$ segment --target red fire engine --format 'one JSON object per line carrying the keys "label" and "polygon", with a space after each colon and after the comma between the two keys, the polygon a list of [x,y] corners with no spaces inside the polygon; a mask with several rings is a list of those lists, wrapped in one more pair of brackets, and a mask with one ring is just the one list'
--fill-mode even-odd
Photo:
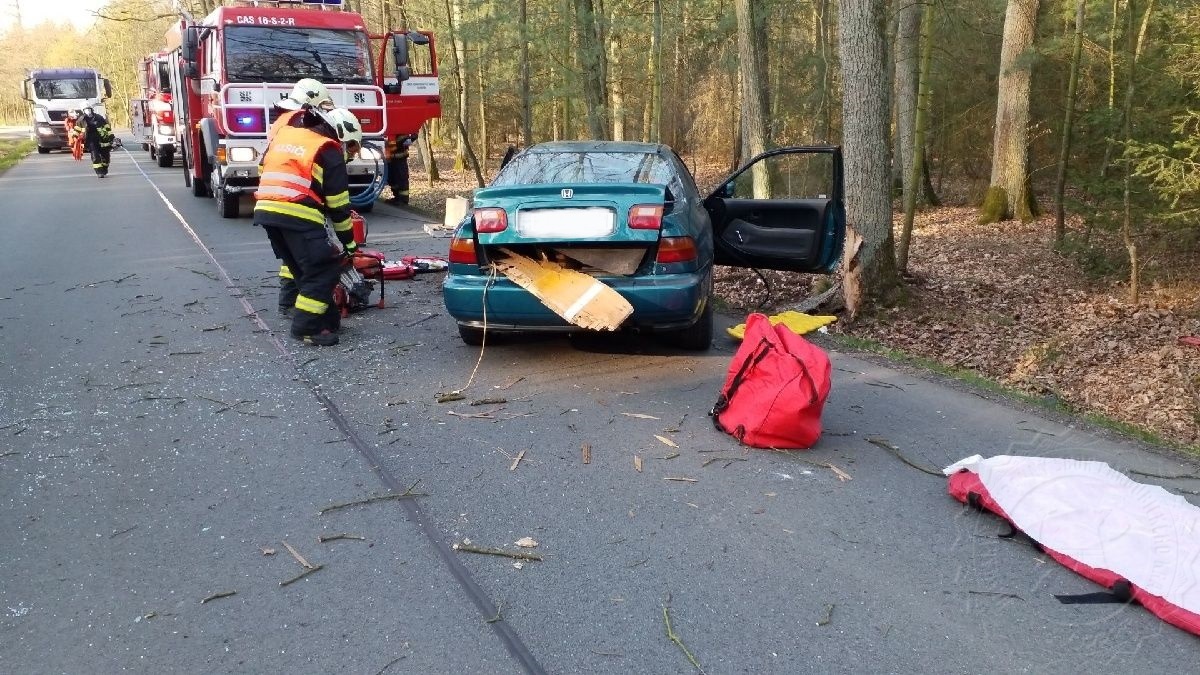
{"label": "red fire engine", "polygon": [[171,167],[176,149],[176,132],[172,102],[172,89],[169,70],[169,54],[164,51],[143,58],[138,64],[138,82],[141,96],[130,101],[130,122],[133,135],[157,162],[159,167]]}
{"label": "red fire engine", "polygon": [[184,20],[167,32],[174,109],[186,183],[197,197],[214,196],[222,217],[238,217],[240,196],[252,193],[258,185],[260,156],[265,149],[267,129],[278,113],[273,104],[288,95],[296,81],[310,76],[326,84],[336,105],[352,110],[362,123],[365,140],[379,146],[366,148],[348,163],[352,202],[360,212],[370,210],[384,164],[380,152],[385,139],[416,134],[424,122],[441,114],[433,36],[426,32],[401,30],[370,36],[362,15],[342,10],[341,1],[299,2],[257,2],[252,5],[219,7],[201,21]]}

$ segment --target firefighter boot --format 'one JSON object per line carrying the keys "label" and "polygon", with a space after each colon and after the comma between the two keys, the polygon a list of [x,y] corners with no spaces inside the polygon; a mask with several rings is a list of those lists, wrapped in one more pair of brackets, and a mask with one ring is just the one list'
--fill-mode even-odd
{"label": "firefighter boot", "polygon": [[333,346],[339,344],[339,338],[337,334],[332,332],[327,329],[322,329],[319,333],[307,335],[299,334],[293,331],[292,336],[308,345],[319,346]]}

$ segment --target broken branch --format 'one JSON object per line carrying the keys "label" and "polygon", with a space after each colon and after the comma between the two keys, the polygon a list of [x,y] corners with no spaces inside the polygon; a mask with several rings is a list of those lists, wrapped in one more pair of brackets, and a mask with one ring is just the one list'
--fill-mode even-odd
{"label": "broken branch", "polygon": [[298,551],[283,539],[282,543],[297,561],[300,565],[310,570],[314,569],[316,566],[311,564],[302,556],[298,552]]}
{"label": "broken branch", "polygon": [[319,510],[318,515],[323,515],[328,512],[352,506],[363,505],[381,501],[428,496],[426,493],[417,493],[411,492],[412,486],[405,493],[399,494],[392,494],[376,496],[360,500],[330,505]]}
{"label": "broken branch", "polygon": [[324,543],[339,540],[355,540],[364,541],[367,539],[361,536],[344,533],[338,533],[340,534],[328,535],[318,535],[318,543]]}
{"label": "broken branch", "polygon": [[226,591],[215,593],[206,597],[200,601],[200,604],[205,604],[210,601],[231,596],[236,595],[237,591],[233,590],[231,591]]}
{"label": "broken branch", "polygon": [[458,551],[500,556],[524,560],[543,561],[540,555],[532,553],[508,551],[503,549],[482,547],[464,543],[456,543],[452,545],[452,549]]}
{"label": "broken branch", "polygon": [[698,670],[704,672],[698,661],[674,631],[671,624],[668,608],[663,604],[663,617],[667,636],[671,642],[675,643],[684,654],[692,665]]}
{"label": "broken branch", "polygon": [[289,579],[280,582],[280,587],[284,587],[302,579],[311,574],[323,569],[323,565],[319,565],[306,569],[305,571]]}

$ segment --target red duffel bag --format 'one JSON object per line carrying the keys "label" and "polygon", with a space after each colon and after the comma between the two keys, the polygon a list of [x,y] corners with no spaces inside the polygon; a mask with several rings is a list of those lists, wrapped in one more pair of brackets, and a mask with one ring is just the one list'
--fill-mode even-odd
{"label": "red duffel bag", "polygon": [[711,413],[715,425],[747,445],[760,448],[783,449],[809,448],[817,442],[821,433],[821,414],[831,386],[831,363],[823,351],[783,325],[772,326],[765,315],[756,313],[748,316],[744,340],[731,361],[719,398]]}

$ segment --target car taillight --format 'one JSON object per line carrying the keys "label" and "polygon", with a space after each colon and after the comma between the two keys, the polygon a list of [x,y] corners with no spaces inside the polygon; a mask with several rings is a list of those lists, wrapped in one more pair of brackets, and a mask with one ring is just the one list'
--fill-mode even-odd
{"label": "car taillight", "polygon": [[632,229],[649,229],[656,230],[661,229],[661,225],[663,210],[663,205],[636,205],[631,207],[628,216],[628,226]]}
{"label": "car taillight", "polygon": [[507,219],[505,210],[500,208],[483,208],[475,210],[474,215],[475,230],[479,233],[493,233],[500,232],[506,229],[507,225]]}
{"label": "car taillight", "polygon": [[697,252],[694,241],[691,237],[664,237],[660,240],[656,258],[656,262],[665,264],[671,263],[691,262],[697,260]]}
{"label": "car taillight", "polygon": [[449,258],[450,263],[477,265],[478,261],[474,242],[472,238],[466,237],[455,236],[450,243]]}
{"label": "car taillight", "polygon": [[173,112],[169,109],[158,112],[157,116],[160,124],[171,125],[174,121],[173,116]]}

